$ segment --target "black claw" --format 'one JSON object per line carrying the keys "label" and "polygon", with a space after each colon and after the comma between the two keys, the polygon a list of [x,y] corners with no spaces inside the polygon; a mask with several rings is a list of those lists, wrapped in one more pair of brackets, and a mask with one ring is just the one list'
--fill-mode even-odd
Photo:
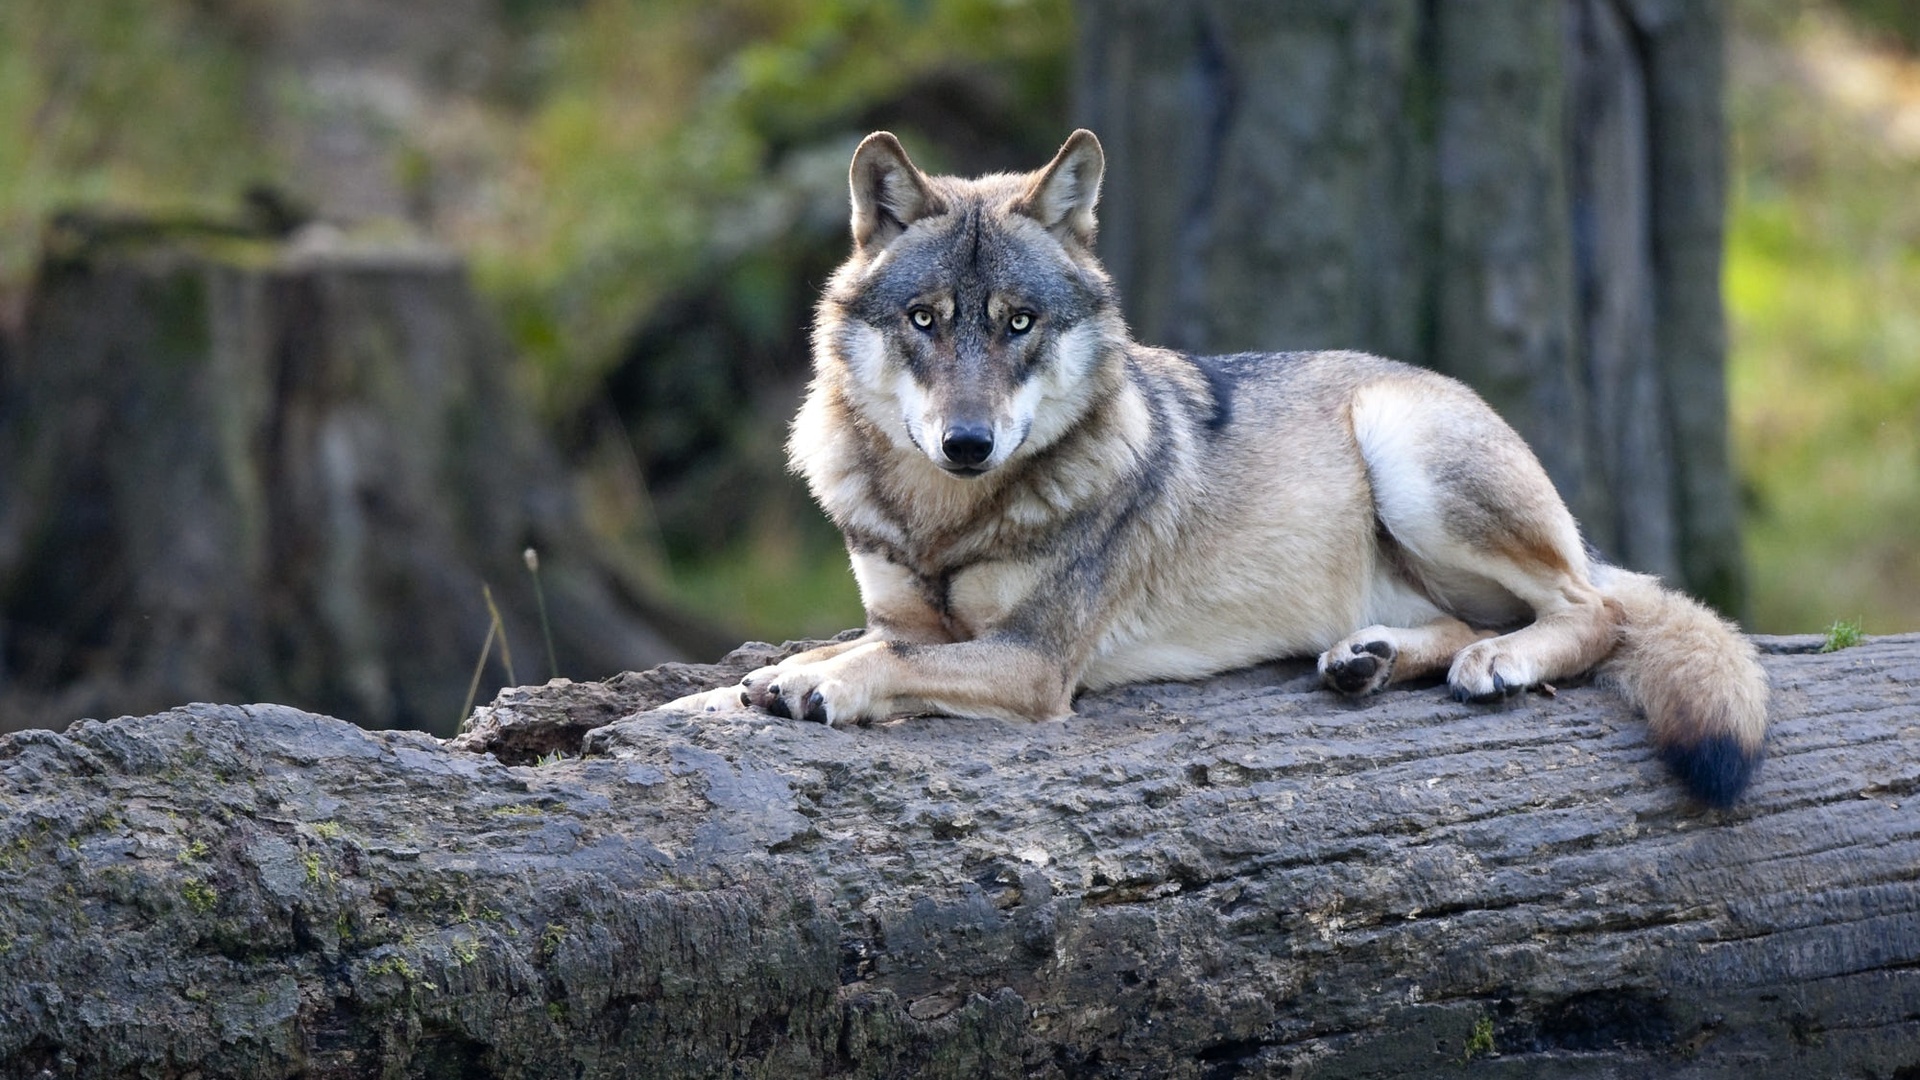
{"label": "black claw", "polygon": [[1451,696],[1457,702],[1481,705],[1493,704],[1507,701],[1524,690],[1523,686],[1508,683],[1496,672],[1493,676],[1493,689],[1484,693],[1471,693],[1464,687],[1456,685],[1452,687]]}
{"label": "black claw", "polygon": [[766,708],[769,713],[777,717],[785,719],[792,719],[792,714],[784,698],[779,693],[777,686],[769,689],[770,699]]}
{"label": "black claw", "polygon": [[823,696],[817,690],[810,693],[806,699],[804,717],[805,721],[827,724],[827,719]]}
{"label": "black claw", "polygon": [[744,689],[739,693],[740,703],[743,707],[751,707],[751,701],[749,692]]}

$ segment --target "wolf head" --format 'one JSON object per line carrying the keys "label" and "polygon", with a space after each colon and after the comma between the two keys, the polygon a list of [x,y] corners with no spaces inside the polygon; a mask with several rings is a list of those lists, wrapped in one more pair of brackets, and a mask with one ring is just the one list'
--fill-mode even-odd
{"label": "wolf head", "polygon": [[852,406],[886,438],[901,447],[911,446],[952,477],[978,477],[1055,441],[1084,413],[1094,392],[1089,375],[1111,342],[1125,340],[1110,281],[1092,253],[1094,213],[1105,161],[1095,135],[1080,129],[1069,138],[1049,165],[1032,174],[996,174],[973,179],[928,176],[915,167],[894,135],[878,132],[861,142],[850,167],[853,254],[834,276],[823,296],[815,333],[816,366],[843,386]]}

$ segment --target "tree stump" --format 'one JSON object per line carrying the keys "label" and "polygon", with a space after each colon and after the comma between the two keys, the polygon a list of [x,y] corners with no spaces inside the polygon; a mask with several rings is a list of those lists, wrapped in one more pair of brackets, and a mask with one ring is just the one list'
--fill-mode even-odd
{"label": "tree stump", "polygon": [[[551,675],[525,549],[537,548],[560,673],[591,678],[721,645],[682,625],[607,567],[582,527],[565,478],[512,384],[504,341],[471,292],[461,263],[437,248],[292,246],[234,235],[183,235],[160,228],[53,232],[0,423],[0,715],[8,726],[157,709],[182,700],[283,700],[371,725],[453,730],[492,621],[481,587],[490,584],[520,681]],[[482,684],[486,696],[506,682],[497,647]]]}
{"label": "tree stump", "polygon": [[648,708],[781,654],[750,646],[722,662],[505,692],[449,745],[416,732],[372,732],[279,706],[205,707],[0,737],[0,1076],[943,1077],[1141,1078],[1487,1076],[1912,1077],[1920,1067],[1920,634],[1819,655],[1811,638],[1762,640],[1777,702],[1770,757],[1745,802],[1727,812],[1694,807],[1648,749],[1644,728],[1609,691],[1577,686],[1491,708],[1455,704],[1431,684],[1348,705],[1319,688],[1307,664],[1278,664],[1195,683],[1134,686],[1083,697],[1070,720],[1029,726],[933,717],[841,731],[749,713],[685,716]]}

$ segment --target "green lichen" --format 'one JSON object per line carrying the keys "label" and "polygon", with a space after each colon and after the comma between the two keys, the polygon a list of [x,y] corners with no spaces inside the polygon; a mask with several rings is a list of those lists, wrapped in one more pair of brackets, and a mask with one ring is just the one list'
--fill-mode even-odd
{"label": "green lichen", "polygon": [[395,954],[369,965],[368,974],[375,976],[393,974],[409,980],[416,978],[418,974],[405,957]]}
{"label": "green lichen", "polygon": [[1494,1025],[1490,1017],[1483,1016],[1475,1021],[1473,1028],[1466,1042],[1462,1061],[1463,1065],[1476,1057],[1491,1056],[1498,1054],[1494,1039]]}
{"label": "green lichen", "polygon": [[180,891],[182,898],[197,912],[203,914],[211,911],[218,904],[218,893],[212,886],[197,878],[191,878],[182,883]]}
{"label": "green lichen", "polygon": [[453,944],[452,952],[456,960],[463,966],[471,965],[477,961],[479,953],[478,941],[472,939],[464,939]]}

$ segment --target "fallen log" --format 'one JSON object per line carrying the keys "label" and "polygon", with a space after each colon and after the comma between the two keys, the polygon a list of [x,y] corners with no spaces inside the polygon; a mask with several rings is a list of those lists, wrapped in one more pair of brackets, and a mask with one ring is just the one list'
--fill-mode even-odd
{"label": "fallen log", "polygon": [[1352,706],[1318,689],[1304,665],[1278,664],[1198,683],[1136,686],[1085,697],[1074,719],[1028,727],[938,717],[840,731],[743,712],[696,717],[646,709],[778,654],[749,646],[716,666],[670,665],[608,681],[508,690],[448,744],[415,732],[372,732],[279,706],[204,706],[0,737],[0,1076],[1372,1077],[1437,1075],[1914,1078],[1920,1064],[1920,634],[1815,655],[1813,638],[1763,639],[1778,710],[1768,760],[1748,798],[1724,813],[1689,804],[1618,699],[1601,688],[1565,688],[1496,709],[1455,704],[1436,686],[1397,689]]}

